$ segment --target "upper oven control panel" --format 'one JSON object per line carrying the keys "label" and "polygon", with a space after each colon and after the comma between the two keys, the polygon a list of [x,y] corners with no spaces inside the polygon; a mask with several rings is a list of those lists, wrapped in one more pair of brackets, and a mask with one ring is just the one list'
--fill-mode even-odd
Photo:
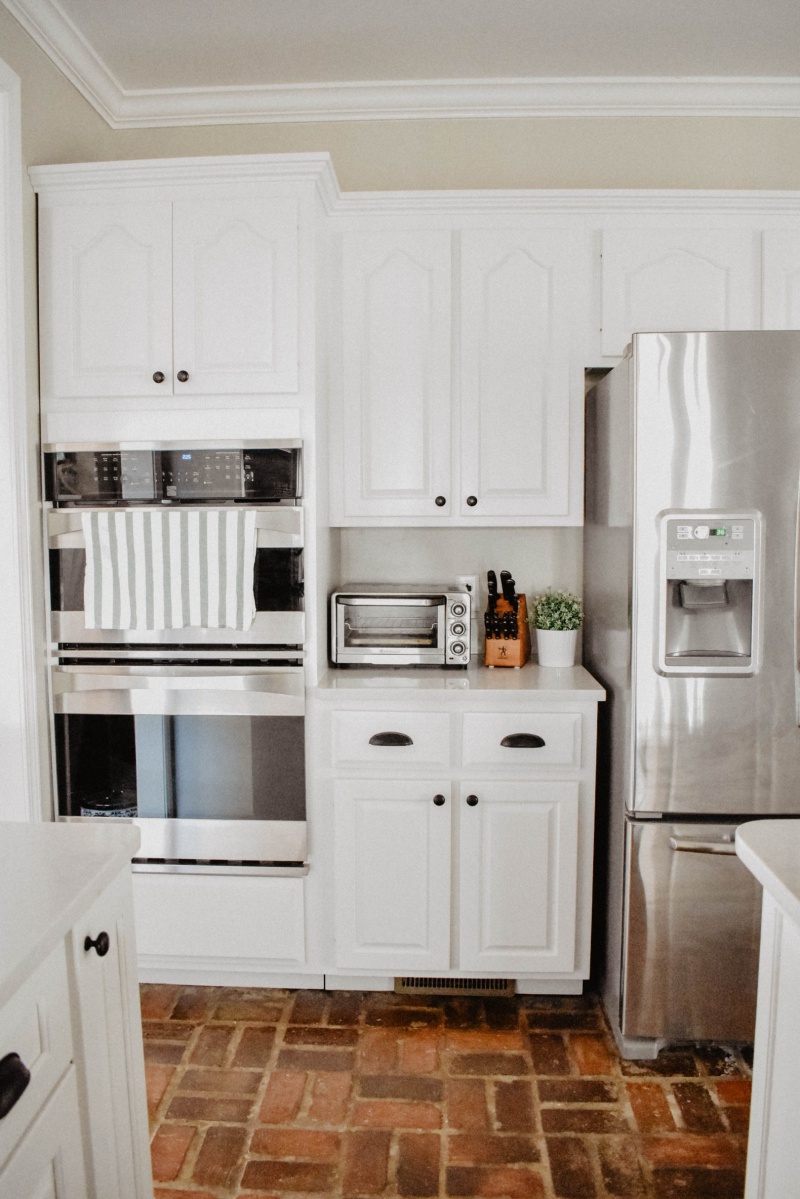
{"label": "upper oven control panel", "polygon": [[88,506],[190,503],[196,504],[297,502],[301,495],[301,450],[298,443],[231,448],[163,446],[151,449],[113,447],[45,446],[45,492],[47,500],[57,506]]}

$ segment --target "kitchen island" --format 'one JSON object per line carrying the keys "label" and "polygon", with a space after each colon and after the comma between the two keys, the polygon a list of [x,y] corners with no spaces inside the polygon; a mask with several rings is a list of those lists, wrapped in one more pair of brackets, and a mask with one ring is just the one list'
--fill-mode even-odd
{"label": "kitchen island", "polygon": [[140,843],[140,831],[128,822],[116,821],[109,825],[0,823],[0,1194],[18,1199],[44,1195],[98,1199],[153,1199],[133,923],[130,862]]}
{"label": "kitchen island", "polygon": [[749,1136],[745,1199],[789,1199],[800,1194],[800,1140],[797,1135],[798,1081],[800,1077],[800,820],[786,819],[750,822],[737,828],[736,849],[738,856],[764,888],[758,986],[751,1119]]}

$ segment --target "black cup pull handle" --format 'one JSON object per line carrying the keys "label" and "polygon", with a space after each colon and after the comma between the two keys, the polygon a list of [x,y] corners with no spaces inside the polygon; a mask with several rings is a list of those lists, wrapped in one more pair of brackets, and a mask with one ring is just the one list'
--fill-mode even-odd
{"label": "black cup pull handle", "polygon": [[4,1118],[14,1107],[28,1086],[31,1076],[30,1072],[17,1053],[12,1052],[0,1059],[0,1119]]}
{"label": "black cup pull handle", "polygon": [[86,952],[94,948],[98,956],[103,957],[109,952],[110,946],[110,939],[107,932],[101,931],[93,941],[87,934],[84,941],[84,948]]}
{"label": "black cup pull handle", "polygon": [[507,735],[502,739],[501,746],[511,748],[540,748],[545,746],[545,740],[540,736],[535,734],[521,733]]}
{"label": "black cup pull handle", "polygon": [[374,734],[369,740],[369,744],[375,746],[408,746],[413,745],[413,741],[411,737],[403,733],[391,731]]}

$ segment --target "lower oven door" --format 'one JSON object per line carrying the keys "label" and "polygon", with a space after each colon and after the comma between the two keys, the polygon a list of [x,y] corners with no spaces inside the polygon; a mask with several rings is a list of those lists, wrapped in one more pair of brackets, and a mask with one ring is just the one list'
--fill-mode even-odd
{"label": "lower oven door", "polygon": [[141,863],[150,867],[301,866],[306,858],[304,715],[303,667],[144,666],[118,665],[62,665],[53,669],[52,681],[59,816],[67,818],[133,818],[142,831]]}

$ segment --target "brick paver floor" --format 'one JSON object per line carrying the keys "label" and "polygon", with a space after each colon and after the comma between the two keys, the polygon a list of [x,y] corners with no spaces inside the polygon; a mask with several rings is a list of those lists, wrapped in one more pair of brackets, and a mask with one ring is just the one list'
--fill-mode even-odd
{"label": "brick paver floor", "polygon": [[359,993],[143,985],[141,990],[156,1199],[266,1199],[270,1196],[480,1196],[495,1199],[732,1199],[742,1196],[750,1090],[748,1063],[737,1049],[719,1046],[685,1047],[663,1052],[655,1062],[621,1062],[595,998],[445,999]]}

